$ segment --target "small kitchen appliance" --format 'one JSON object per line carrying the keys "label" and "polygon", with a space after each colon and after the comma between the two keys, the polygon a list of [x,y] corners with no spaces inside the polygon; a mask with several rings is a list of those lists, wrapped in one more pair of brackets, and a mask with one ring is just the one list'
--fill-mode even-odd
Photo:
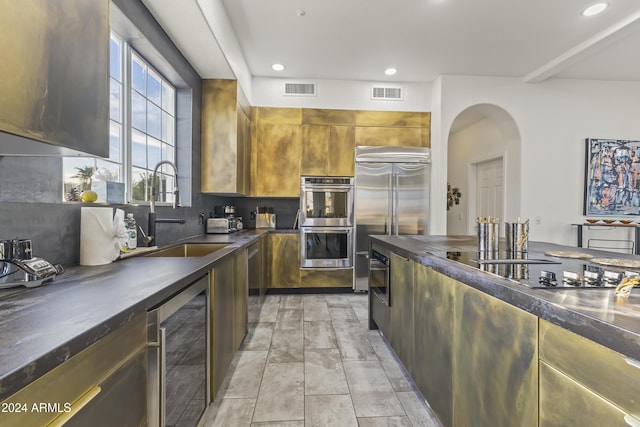
{"label": "small kitchen appliance", "polygon": [[209,234],[226,234],[236,232],[237,230],[236,218],[229,217],[231,218],[211,218],[207,219],[206,228],[206,232]]}
{"label": "small kitchen appliance", "polygon": [[16,239],[12,240],[0,240],[0,289],[23,286],[28,287],[35,287],[39,286],[43,283],[53,280],[56,275],[62,274],[64,270],[60,264],[54,265],[41,258],[32,256],[32,242],[28,239]]}

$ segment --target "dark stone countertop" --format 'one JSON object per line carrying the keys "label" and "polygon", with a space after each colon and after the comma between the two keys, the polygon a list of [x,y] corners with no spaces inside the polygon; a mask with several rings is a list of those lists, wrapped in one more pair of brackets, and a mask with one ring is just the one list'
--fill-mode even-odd
{"label": "dark stone countertop", "polygon": [[[446,258],[443,254],[447,251],[477,251],[477,239],[467,236],[372,236],[372,241],[383,244],[398,254],[427,266],[456,280],[502,300],[557,325],[567,329],[636,360],[640,362],[640,289],[634,289],[628,300],[615,297],[613,289],[557,290],[533,289],[513,281]],[[538,242],[529,242],[529,258],[551,258],[543,254],[549,250],[578,251],[588,253],[598,257],[639,259],[637,256],[578,248]],[[561,263],[589,262],[566,259]],[[554,257],[555,261],[562,260]]]}
{"label": "dark stone countertop", "polygon": [[130,320],[163,302],[203,276],[223,257],[252,243],[268,233],[298,233],[298,230],[260,230],[245,230],[232,234],[205,234],[176,242],[166,247],[182,243],[230,243],[227,247],[203,257],[176,258],[135,256],[101,266],[69,268],[52,282],[31,289],[19,288],[0,290],[0,401],[4,399]]}

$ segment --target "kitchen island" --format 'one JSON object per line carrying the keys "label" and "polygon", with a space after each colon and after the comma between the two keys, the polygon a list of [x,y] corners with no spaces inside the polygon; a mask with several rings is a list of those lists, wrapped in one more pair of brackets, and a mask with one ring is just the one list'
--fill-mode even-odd
{"label": "kitchen island", "polygon": [[[533,289],[517,280],[506,278],[448,258],[477,250],[476,239],[464,236],[372,236],[372,248],[390,252],[390,307],[383,304],[375,291],[370,293],[371,326],[379,328],[434,411],[444,425],[584,425],[627,425],[640,419],[640,294],[636,289],[628,300],[613,297],[613,289]],[[550,257],[544,252],[576,249],[551,244],[531,242],[529,246],[529,258],[549,259],[563,266],[589,262]],[[624,255],[580,249],[599,257],[620,258]]]}

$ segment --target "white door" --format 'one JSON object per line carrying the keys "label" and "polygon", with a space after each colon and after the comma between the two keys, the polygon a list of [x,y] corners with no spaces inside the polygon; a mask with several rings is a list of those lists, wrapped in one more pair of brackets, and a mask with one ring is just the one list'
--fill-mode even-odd
{"label": "white door", "polygon": [[476,217],[490,217],[498,218],[502,221],[504,221],[503,215],[504,211],[504,183],[503,162],[503,158],[499,158],[483,162],[477,164],[476,189]]}

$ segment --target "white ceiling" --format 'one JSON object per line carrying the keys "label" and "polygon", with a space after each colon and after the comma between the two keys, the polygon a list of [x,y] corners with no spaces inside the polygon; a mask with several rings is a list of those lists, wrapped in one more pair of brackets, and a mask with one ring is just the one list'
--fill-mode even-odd
{"label": "white ceiling", "polygon": [[[257,0],[142,0],[203,78],[229,78],[233,63],[228,52],[220,51],[220,29],[213,28],[202,14],[203,5],[219,3],[217,11],[226,11],[230,31],[234,34],[245,61],[252,76],[298,79],[329,79],[402,82],[429,82],[441,75],[471,75],[519,77],[530,83],[553,77],[639,81],[640,76],[640,3],[636,0],[607,0],[611,6],[599,16],[582,17],[580,11],[597,0]],[[399,70],[395,76],[386,77],[382,71],[391,65]],[[279,74],[271,69],[271,63],[283,63],[287,68]],[[297,16],[297,10],[305,10],[305,16]],[[230,37],[228,29],[223,37]]]}

